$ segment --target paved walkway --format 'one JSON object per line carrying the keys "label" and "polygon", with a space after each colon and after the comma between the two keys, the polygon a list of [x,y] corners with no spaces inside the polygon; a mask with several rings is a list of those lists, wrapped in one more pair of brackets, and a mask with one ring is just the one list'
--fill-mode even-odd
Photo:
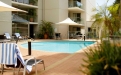
{"label": "paved walkway", "polygon": [[[44,71],[43,66],[42,64],[38,64],[37,68],[38,72],[38,75],[83,75],[85,74],[81,73],[80,69],[84,69],[81,67],[81,65],[83,62],[84,64],[83,59],[85,59],[85,55],[83,51],[82,50],[76,53],[68,54],[70,53],[62,53],[48,52],[42,51],[32,50],[32,56],[35,56],[36,58],[43,59],[45,62],[45,69]],[[27,58],[28,56],[28,50],[24,48],[23,48],[20,46],[21,42],[17,44],[19,45],[21,51],[24,58]],[[26,75],[35,75],[35,69],[33,68],[32,72],[29,74]],[[4,75],[8,75],[8,74],[9,73],[9,75],[13,75],[12,74],[12,72],[7,72],[5,72]],[[19,73],[19,75],[22,75],[22,73]]]}

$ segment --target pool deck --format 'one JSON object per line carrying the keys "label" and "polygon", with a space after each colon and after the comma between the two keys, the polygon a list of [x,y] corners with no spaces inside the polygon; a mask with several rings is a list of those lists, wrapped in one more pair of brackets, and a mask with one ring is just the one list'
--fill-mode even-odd
{"label": "pool deck", "polygon": [[[85,48],[82,50],[79,50],[78,52],[70,54],[68,53],[64,53],[48,52],[42,51],[32,50],[32,55],[30,55],[40,59],[43,59],[45,63],[45,69],[44,71],[43,66],[44,65],[40,64],[37,65],[38,75],[85,75],[79,70],[83,70],[82,69],[84,70],[84,68],[82,68],[81,64],[84,63],[83,60],[83,59],[87,59],[86,58],[83,50],[85,50],[87,49]],[[31,56],[28,56],[28,50],[24,48],[23,48],[19,45],[26,42],[27,44],[27,41],[20,41],[18,44],[22,54],[24,58],[27,58]],[[32,72],[29,74],[26,75],[35,75],[35,68],[33,68]],[[9,75],[7,74],[11,75],[14,73],[10,72],[4,72],[4,74],[2,75]],[[19,73],[19,75],[22,75],[22,73]],[[34,41],[39,41],[37,40],[36,40]]]}

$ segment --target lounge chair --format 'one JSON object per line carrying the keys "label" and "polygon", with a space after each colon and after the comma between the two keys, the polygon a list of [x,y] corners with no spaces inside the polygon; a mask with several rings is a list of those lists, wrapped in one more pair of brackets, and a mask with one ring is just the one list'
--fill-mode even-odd
{"label": "lounge chair", "polygon": [[20,40],[23,39],[21,35],[19,34],[21,33],[14,33],[16,39]]}
{"label": "lounge chair", "polygon": [[4,33],[4,35],[7,40],[11,40],[12,39],[9,33]]}
{"label": "lounge chair", "polygon": [[13,40],[17,42],[16,43],[18,42],[18,39],[15,40],[14,37],[12,39],[9,33],[4,33],[4,36],[6,40],[3,40],[7,42]]}
{"label": "lounge chair", "polygon": [[[1,55],[0,59],[0,63],[2,66],[1,67],[1,71],[0,69],[2,75],[4,70],[4,65],[8,66],[6,67],[11,67],[15,69],[16,68],[19,68],[19,69],[20,70],[16,70],[16,71],[20,72],[18,71],[22,71],[23,72],[23,75],[27,74],[26,73],[26,72],[30,73],[32,69],[32,66],[35,66],[36,69],[36,65],[40,63],[42,63],[44,67],[45,70],[44,61],[45,60],[37,59],[33,57],[29,59],[24,60],[18,47],[17,44],[13,43],[0,43],[0,57]],[[13,73],[15,73],[15,70],[14,70],[13,69]],[[37,68],[36,70],[36,75],[37,75]],[[23,68],[22,70],[20,68]]]}

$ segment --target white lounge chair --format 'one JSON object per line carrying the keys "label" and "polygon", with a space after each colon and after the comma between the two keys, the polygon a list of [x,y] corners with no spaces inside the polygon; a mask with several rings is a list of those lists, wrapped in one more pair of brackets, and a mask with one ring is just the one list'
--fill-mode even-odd
{"label": "white lounge chair", "polygon": [[9,33],[4,33],[4,35],[7,40],[11,40],[12,39]]}
{"label": "white lounge chair", "polygon": [[18,40],[23,39],[21,35],[19,34],[21,33],[14,33],[15,36]]}

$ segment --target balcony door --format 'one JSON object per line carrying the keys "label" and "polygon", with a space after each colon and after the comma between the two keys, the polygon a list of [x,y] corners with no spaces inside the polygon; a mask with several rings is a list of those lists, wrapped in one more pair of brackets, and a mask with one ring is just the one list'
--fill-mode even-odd
{"label": "balcony door", "polygon": [[73,13],[74,21],[76,22],[81,21],[81,13]]}

